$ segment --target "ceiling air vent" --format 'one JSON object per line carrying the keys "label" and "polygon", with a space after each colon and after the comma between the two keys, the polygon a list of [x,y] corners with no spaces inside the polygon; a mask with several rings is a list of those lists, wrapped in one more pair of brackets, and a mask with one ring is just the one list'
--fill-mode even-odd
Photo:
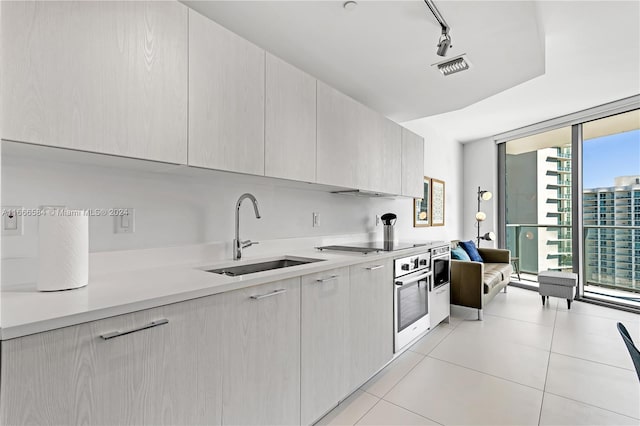
{"label": "ceiling air vent", "polygon": [[431,65],[437,67],[440,72],[445,76],[448,76],[452,74],[467,70],[470,68],[471,64],[467,58],[465,54],[455,57],[455,58],[438,63]]}

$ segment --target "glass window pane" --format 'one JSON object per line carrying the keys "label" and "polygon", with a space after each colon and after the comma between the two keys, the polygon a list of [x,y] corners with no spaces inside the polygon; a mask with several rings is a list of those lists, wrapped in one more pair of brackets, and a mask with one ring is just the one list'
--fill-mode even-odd
{"label": "glass window pane", "polygon": [[584,261],[586,273],[584,291],[585,296],[630,303],[638,303],[640,299],[640,109],[582,124],[583,126],[583,220],[585,231]]}
{"label": "glass window pane", "polygon": [[545,270],[572,271],[571,224],[572,220],[571,197],[572,190],[571,177],[571,127],[569,126],[506,142],[505,168],[506,174],[506,201],[507,247],[511,250],[512,256],[519,259],[522,280],[529,280],[537,286],[537,272]]}

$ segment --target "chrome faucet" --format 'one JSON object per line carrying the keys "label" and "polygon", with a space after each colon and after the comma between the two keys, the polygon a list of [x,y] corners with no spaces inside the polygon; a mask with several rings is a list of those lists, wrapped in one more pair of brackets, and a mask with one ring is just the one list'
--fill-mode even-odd
{"label": "chrome faucet", "polygon": [[242,202],[245,199],[250,199],[253,205],[256,218],[259,219],[261,218],[258,207],[256,197],[249,193],[244,193],[246,194],[241,195],[237,202],[236,206],[235,217],[235,237],[233,241],[233,259],[237,260],[241,259],[242,255],[242,249],[246,248],[259,243],[257,242],[253,242],[249,240],[241,241],[239,234],[239,213]]}

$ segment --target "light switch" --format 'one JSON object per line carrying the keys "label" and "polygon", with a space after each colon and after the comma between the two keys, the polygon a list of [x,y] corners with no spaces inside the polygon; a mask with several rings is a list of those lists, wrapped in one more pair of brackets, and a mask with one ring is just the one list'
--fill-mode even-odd
{"label": "light switch", "polygon": [[135,233],[135,210],[132,208],[116,208],[112,209],[117,213],[114,217],[114,225],[115,223],[114,232],[117,233]]}
{"label": "light switch", "polygon": [[320,222],[319,213],[317,212],[313,212],[313,227],[318,227],[320,226]]}
{"label": "light switch", "polygon": [[12,206],[6,206],[2,208],[2,236],[18,236],[23,235],[23,216],[18,213],[22,211],[22,207]]}

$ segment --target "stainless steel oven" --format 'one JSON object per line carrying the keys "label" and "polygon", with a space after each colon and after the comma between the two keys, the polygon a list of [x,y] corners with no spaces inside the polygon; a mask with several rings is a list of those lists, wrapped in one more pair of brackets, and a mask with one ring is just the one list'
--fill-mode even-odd
{"label": "stainless steel oven", "polygon": [[430,252],[394,260],[394,283],[395,287],[394,298],[394,327],[395,331],[394,350],[398,351],[430,328],[429,315],[429,293],[432,283]]}
{"label": "stainless steel oven", "polygon": [[433,283],[434,289],[446,284],[450,282],[450,249],[449,244],[445,246],[435,247],[431,249],[431,269],[433,276]]}

